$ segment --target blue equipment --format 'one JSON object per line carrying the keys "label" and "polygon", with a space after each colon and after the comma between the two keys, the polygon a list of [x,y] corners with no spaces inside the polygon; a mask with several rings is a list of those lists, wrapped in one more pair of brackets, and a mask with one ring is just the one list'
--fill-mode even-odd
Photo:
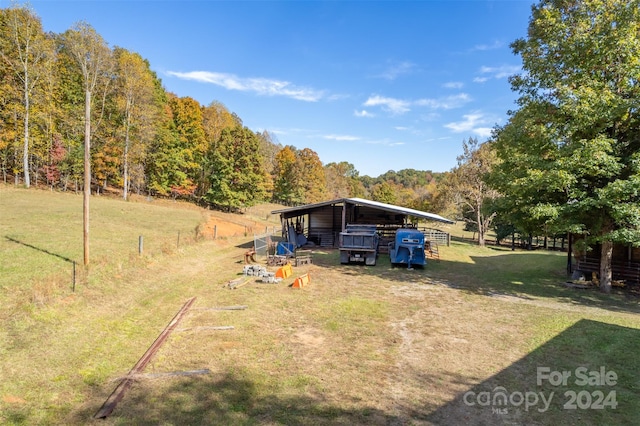
{"label": "blue equipment", "polygon": [[396,231],[395,242],[389,242],[389,248],[390,260],[392,265],[407,264],[408,269],[412,269],[412,265],[424,266],[426,264],[425,247],[425,237],[423,233],[417,229],[401,228]]}

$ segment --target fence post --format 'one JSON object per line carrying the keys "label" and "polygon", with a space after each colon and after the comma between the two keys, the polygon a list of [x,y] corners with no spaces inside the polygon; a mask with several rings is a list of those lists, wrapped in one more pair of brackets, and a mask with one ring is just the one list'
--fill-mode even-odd
{"label": "fence post", "polygon": [[141,234],[139,237],[138,251],[139,249],[139,255],[142,255],[143,251],[143,237]]}
{"label": "fence post", "polygon": [[72,292],[75,292],[76,282],[76,261],[73,261],[73,281]]}
{"label": "fence post", "polygon": [[177,247],[179,250],[180,238],[180,231],[178,231],[177,242]]}
{"label": "fence post", "polygon": [[214,229],[213,238],[214,240],[217,239],[217,225],[214,225]]}

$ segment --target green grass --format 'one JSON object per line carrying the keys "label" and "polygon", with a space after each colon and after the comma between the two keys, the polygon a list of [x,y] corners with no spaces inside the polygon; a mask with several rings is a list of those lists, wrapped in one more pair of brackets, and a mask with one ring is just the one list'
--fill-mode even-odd
{"label": "green grass", "polygon": [[[180,248],[175,247],[178,230],[185,236],[203,220],[204,210],[92,197],[92,264],[72,294],[66,258],[81,261],[81,197],[74,195],[0,188],[1,233],[0,298],[0,423],[21,425],[84,424],[271,424],[386,424],[395,423],[478,424],[640,424],[640,383],[635,361],[640,350],[639,299],[623,294],[564,288],[566,257],[562,253],[485,248],[458,242],[440,249],[441,260],[413,270],[392,267],[384,254],[374,267],[340,264],[336,250],[316,250],[312,265],[294,269],[294,276],[279,285],[253,283],[236,290],[223,289],[221,284],[239,275],[246,237],[222,241],[184,239]],[[211,375],[138,381],[127,393],[110,418],[98,421],[92,418],[123,375],[128,372],[188,298],[196,296],[196,308],[232,305],[249,305],[247,311],[192,310],[180,325],[186,327],[233,325],[235,330],[174,332],[144,372],[157,373],[209,368]],[[564,391],[596,391],[595,387],[536,385],[536,368],[573,371],[582,366],[594,371],[603,366],[619,375],[618,383],[604,390],[615,390],[618,403],[616,410],[564,410]],[[465,392],[492,392],[498,385],[513,391],[555,392],[555,400],[547,413],[510,406],[507,414],[493,414],[489,407],[465,405]],[[300,291],[287,287],[296,276],[309,271],[312,281]],[[145,256],[137,255],[137,235],[145,234]],[[255,214],[269,220],[268,210],[255,209]]]}
{"label": "green grass", "polygon": [[[18,190],[5,187],[0,189],[0,210],[2,214],[0,227],[0,286],[11,293],[24,292],[24,297],[39,301],[62,292],[73,285],[74,261],[76,265],[76,282],[86,278],[90,286],[93,278],[108,279],[110,275],[118,275],[131,262],[140,262],[139,249],[139,237],[143,240],[142,259],[148,260],[165,253],[176,251],[180,244],[179,237],[184,245],[194,239],[196,227],[203,222],[203,212],[197,209],[178,209],[152,203],[119,202],[105,197],[92,197],[90,203],[90,263],[98,273],[87,277],[83,268],[83,251],[82,196],[70,193],[65,194],[34,190],[30,191]],[[8,301],[0,297],[0,302],[4,305]]]}

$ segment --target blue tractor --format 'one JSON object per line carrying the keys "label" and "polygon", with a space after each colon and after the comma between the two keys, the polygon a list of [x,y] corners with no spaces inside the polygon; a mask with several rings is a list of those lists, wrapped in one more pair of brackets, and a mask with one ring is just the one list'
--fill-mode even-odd
{"label": "blue tractor", "polygon": [[389,251],[391,264],[395,266],[402,264],[406,264],[408,269],[412,269],[413,265],[423,266],[426,264],[425,245],[425,237],[423,233],[417,229],[407,228],[401,228],[396,231],[395,241],[389,243]]}

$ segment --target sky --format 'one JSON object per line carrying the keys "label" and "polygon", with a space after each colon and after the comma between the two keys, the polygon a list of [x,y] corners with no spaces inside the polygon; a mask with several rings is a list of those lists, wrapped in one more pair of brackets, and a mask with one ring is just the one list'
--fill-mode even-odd
{"label": "sky", "polygon": [[[533,2],[524,0],[376,1],[290,1],[64,0],[31,0],[28,4],[41,19],[45,31],[61,33],[84,21],[94,28],[110,47],[121,47],[143,56],[162,81],[164,88],[180,97],[191,97],[204,106],[217,100],[241,118],[245,126],[254,131],[269,131],[279,144],[315,150],[323,164],[347,161],[362,175],[376,177],[390,170],[412,169],[445,172],[455,167],[464,141],[471,137],[483,142],[490,137],[491,129],[506,122],[510,110],[516,109],[517,93],[512,91],[507,77],[521,71],[521,60],[509,47],[514,40],[525,37]],[[10,1],[0,0],[0,8],[9,7]]]}

